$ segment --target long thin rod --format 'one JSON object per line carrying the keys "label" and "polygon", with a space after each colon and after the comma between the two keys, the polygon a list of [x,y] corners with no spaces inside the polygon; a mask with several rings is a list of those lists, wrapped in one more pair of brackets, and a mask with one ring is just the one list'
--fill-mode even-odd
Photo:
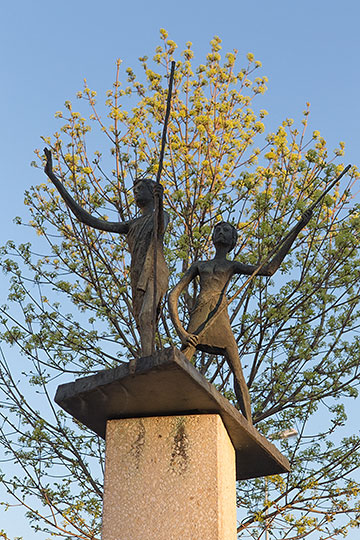
{"label": "long thin rod", "polygon": [[175,67],[175,61],[171,61],[171,69],[169,82],[168,89],[166,109],[165,117],[162,135],[159,163],[156,181],[160,184],[161,173],[162,175],[164,152],[165,152],[166,140],[168,121],[170,116],[171,106],[172,91],[174,75]]}
{"label": "long thin rod", "polygon": [[348,171],[351,167],[351,164],[348,164],[345,168],[325,190],[318,198],[308,209],[312,211],[321,201],[325,196],[333,187]]}
{"label": "long thin rod", "polygon": [[[152,347],[152,351],[155,352],[155,342],[157,322],[158,317],[157,308],[157,250],[158,238],[159,216],[159,200],[156,195],[154,202],[154,227],[153,238],[154,260],[153,277],[154,281],[153,298],[153,324]],[[157,184],[160,184],[160,182],[163,166],[163,161],[166,143],[167,128],[171,109],[171,102],[175,65],[175,61],[172,61],[169,81],[165,116],[162,134],[159,163],[156,180]]]}

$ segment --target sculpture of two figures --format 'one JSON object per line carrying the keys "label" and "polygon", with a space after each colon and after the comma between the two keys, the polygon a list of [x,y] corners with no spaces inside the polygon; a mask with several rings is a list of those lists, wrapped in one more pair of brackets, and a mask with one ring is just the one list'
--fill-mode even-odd
{"label": "sculpture of two figures", "polygon": [[[212,260],[194,262],[169,295],[169,309],[171,318],[182,343],[182,350],[189,361],[196,350],[223,355],[226,359],[234,377],[234,388],[239,407],[244,416],[251,422],[251,412],[249,392],[243,374],[236,341],[232,332],[227,307],[228,300],[226,294],[231,279],[235,274],[250,275],[256,273],[261,276],[271,276],[279,267],[301,229],[307,224],[313,213],[309,209],[286,237],[270,261],[258,267],[229,260],[226,255],[235,247],[238,232],[230,223],[222,222],[215,225],[212,237],[216,252]],[[110,222],[94,217],[79,206],[53,172],[52,165],[51,152],[45,148],[46,161],[45,172],[78,220],[95,229],[126,235],[131,258],[130,270],[134,318],[139,332],[143,356],[152,355],[152,344],[157,322],[155,312],[159,313],[161,301],[168,287],[168,271],[163,253],[163,237],[169,218],[163,207],[163,192],[160,184],[148,179],[140,179],[134,183],[134,200],[140,211],[140,217],[124,222]],[[200,289],[186,331],[181,323],[177,307],[179,296],[198,275],[200,282]],[[154,212],[156,196],[159,202],[157,220]],[[212,317],[216,317],[216,324],[209,324]],[[156,253],[156,270],[153,261]]]}

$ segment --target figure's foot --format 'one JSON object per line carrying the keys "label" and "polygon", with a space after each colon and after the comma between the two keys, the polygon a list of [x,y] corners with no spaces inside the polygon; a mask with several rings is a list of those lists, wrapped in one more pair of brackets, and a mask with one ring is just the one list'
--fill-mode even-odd
{"label": "figure's foot", "polygon": [[[238,381],[235,381],[235,388],[234,388],[237,401],[237,405],[236,407],[243,415],[250,424],[253,425],[252,417],[251,412],[250,399],[248,396],[247,387],[243,394],[239,385]],[[248,397],[248,400],[245,399]],[[245,392],[245,396],[243,395]]]}
{"label": "figure's foot", "polygon": [[129,371],[130,375],[134,375],[136,371],[137,361],[137,359],[136,358],[129,360]]}

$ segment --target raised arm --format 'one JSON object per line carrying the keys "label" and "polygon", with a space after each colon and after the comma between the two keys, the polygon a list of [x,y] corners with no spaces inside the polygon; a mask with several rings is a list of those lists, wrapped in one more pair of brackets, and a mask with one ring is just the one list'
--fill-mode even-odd
{"label": "raised arm", "polygon": [[180,295],[187,287],[191,282],[198,274],[198,268],[197,263],[193,263],[187,271],[176,286],[172,289],[169,295],[168,304],[170,316],[174,325],[175,329],[181,340],[184,345],[189,345],[189,338],[191,341],[191,335],[184,328],[180,320],[178,313],[178,300]]}
{"label": "raised arm", "polygon": [[[300,232],[306,225],[312,217],[312,210],[306,210],[302,217],[298,223],[287,236],[285,240],[281,244],[278,250],[270,261],[260,268],[258,275],[261,276],[272,276],[278,269],[291,247],[294,241]],[[239,262],[235,262],[235,268],[234,273],[237,273],[247,275],[251,275],[259,267],[257,266],[243,264]]]}
{"label": "raised arm", "polygon": [[94,217],[80,206],[72,197],[68,192],[62,183],[53,172],[51,151],[46,148],[44,150],[47,161],[44,170],[48,177],[57,189],[59,193],[67,205],[80,222],[99,230],[125,234],[128,232],[128,222],[110,222]]}

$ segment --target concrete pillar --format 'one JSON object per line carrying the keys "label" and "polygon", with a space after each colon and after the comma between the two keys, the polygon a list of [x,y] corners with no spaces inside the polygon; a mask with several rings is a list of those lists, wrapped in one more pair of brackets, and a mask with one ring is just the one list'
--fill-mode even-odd
{"label": "concrete pillar", "polygon": [[216,414],[168,416],[108,420],[106,432],[106,458],[102,540],[236,540],[235,451],[220,416]]}

